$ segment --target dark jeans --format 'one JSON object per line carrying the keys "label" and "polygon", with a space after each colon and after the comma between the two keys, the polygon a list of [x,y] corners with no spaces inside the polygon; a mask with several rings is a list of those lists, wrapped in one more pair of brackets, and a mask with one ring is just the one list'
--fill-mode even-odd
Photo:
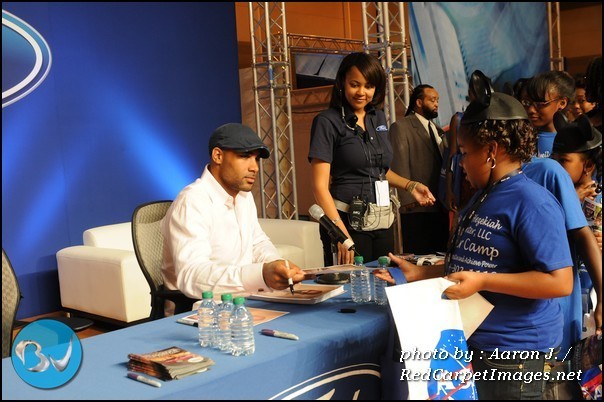
{"label": "dark jeans", "polygon": [[520,357],[508,358],[492,358],[493,352],[486,352],[470,347],[472,353],[472,367],[475,374],[477,392],[480,400],[543,400],[546,383],[544,376],[545,353],[538,353],[538,357],[524,359]]}

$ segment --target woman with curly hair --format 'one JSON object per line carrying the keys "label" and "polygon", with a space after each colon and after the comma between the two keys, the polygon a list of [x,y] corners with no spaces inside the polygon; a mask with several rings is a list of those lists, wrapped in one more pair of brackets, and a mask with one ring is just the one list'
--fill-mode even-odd
{"label": "woman with curly hair", "polygon": [[474,373],[482,375],[474,377],[480,399],[541,399],[545,387],[544,364],[550,361],[562,339],[562,311],[556,298],[570,294],[572,287],[572,263],[564,222],[564,214],[559,204],[550,192],[525,176],[521,169],[522,163],[528,161],[536,150],[536,133],[519,101],[506,94],[492,93],[486,86],[475,92],[480,95],[469,106],[462,118],[458,141],[462,154],[461,163],[470,182],[478,191],[462,211],[443,265],[420,267],[390,254],[400,269],[391,269],[391,274],[379,271],[376,275],[391,282],[399,280],[409,282],[442,276],[454,282],[444,293],[449,299],[462,299],[478,292],[495,307],[468,340]]}

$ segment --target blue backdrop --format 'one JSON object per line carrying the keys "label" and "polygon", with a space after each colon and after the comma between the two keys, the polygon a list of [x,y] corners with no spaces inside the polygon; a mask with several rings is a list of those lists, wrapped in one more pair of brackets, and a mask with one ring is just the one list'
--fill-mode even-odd
{"label": "blue backdrop", "polygon": [[467,106],[468,80],[474,70],[479,69],[492,79],[495,90],[502,91],[505,84],[513,85],[516,80],[530,77],[544,71],[549,71],[549,41],[546,2],[411,2],[409,6],[409,18],[413,80],[415,84],[431,84],[440,94],[438,124],[444,127],[448,124],[453,114]]}
{"label": "blue backdrop", "polygon": [[[6,106],[2,110],[2,245],[14,266],[24,298],[18,312],[18,319],[61,309],[55,253],[62,248],[82,243],[82,232],[89,227],[128,221],[137,204],[157,199],[173,199],[181,188],[198,177],[208,160],[207,141],[212,131],[221,124],[241,121],[235,14],[234,3],[23,3],[3,2],[2,8],[30,25],[45,39],[52,55],[52,62],[46,78],[27,95]],[[4,78],[17,64],[5,44],[5,28],[3,24],[3,94],[10,83]]]}

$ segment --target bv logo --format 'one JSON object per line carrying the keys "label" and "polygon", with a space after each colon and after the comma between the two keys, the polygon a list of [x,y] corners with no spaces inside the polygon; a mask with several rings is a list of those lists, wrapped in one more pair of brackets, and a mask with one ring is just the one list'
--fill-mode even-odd
{"label": "bv logo", "polygon": [[8,106],[32,92],[47,76],[51,66],[51,52],[45,40],[37,31],[24,21],[2,9],[2,107]]}
{"label": "bv logo", "polygon": [[50,319],[43,319],[31,323],[24,327],[18,334],[14,342],[11,358],[15,370],[22,380],[35,387],[46,389],[56,388],[66,383],[73,378],[78,371],[82,361],[82,349],[81,344],[73,330],[66,325],[58,321]]}

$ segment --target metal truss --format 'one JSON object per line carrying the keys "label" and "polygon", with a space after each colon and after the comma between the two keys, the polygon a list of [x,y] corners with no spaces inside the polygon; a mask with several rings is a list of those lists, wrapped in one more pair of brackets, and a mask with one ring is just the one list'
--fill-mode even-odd
{"label": "metal truss", "polygon": [[270,157],[262,162],[260,168],[262,218],[298,219],[293,133],[291,121],[291,100],[290,67],[284,2],[269,2],[255,3],[249,2],[249,8],[255,107],[257,131],[263,141],[271,151]]}
{"label": "metal truss", "polygon": [[362,2],[364,46],[366,52],[373,54],[381,61],[387,76],[386,98],[384,108],[389,124],[395,123],[397,115],[403,116],[409,101],[409,78],[407,60],[407,41],[405,33],[405,26],[403,2]]}
{"label": "metal truss", "polygon": [[288,34],[290,52],[295,51],[309,53],[321,53],[342,54],[346,54],[359,51],[362,48],[363,42],[358,40],[324,37],[309,35]]}
{"label": "metal truss", "polygon": [[562,56],[561,44],[560,15],[560,11],[559,2],[546,2],[547,6],[550,52],[550,70],[563,71],[564,69],[564,60]]}

